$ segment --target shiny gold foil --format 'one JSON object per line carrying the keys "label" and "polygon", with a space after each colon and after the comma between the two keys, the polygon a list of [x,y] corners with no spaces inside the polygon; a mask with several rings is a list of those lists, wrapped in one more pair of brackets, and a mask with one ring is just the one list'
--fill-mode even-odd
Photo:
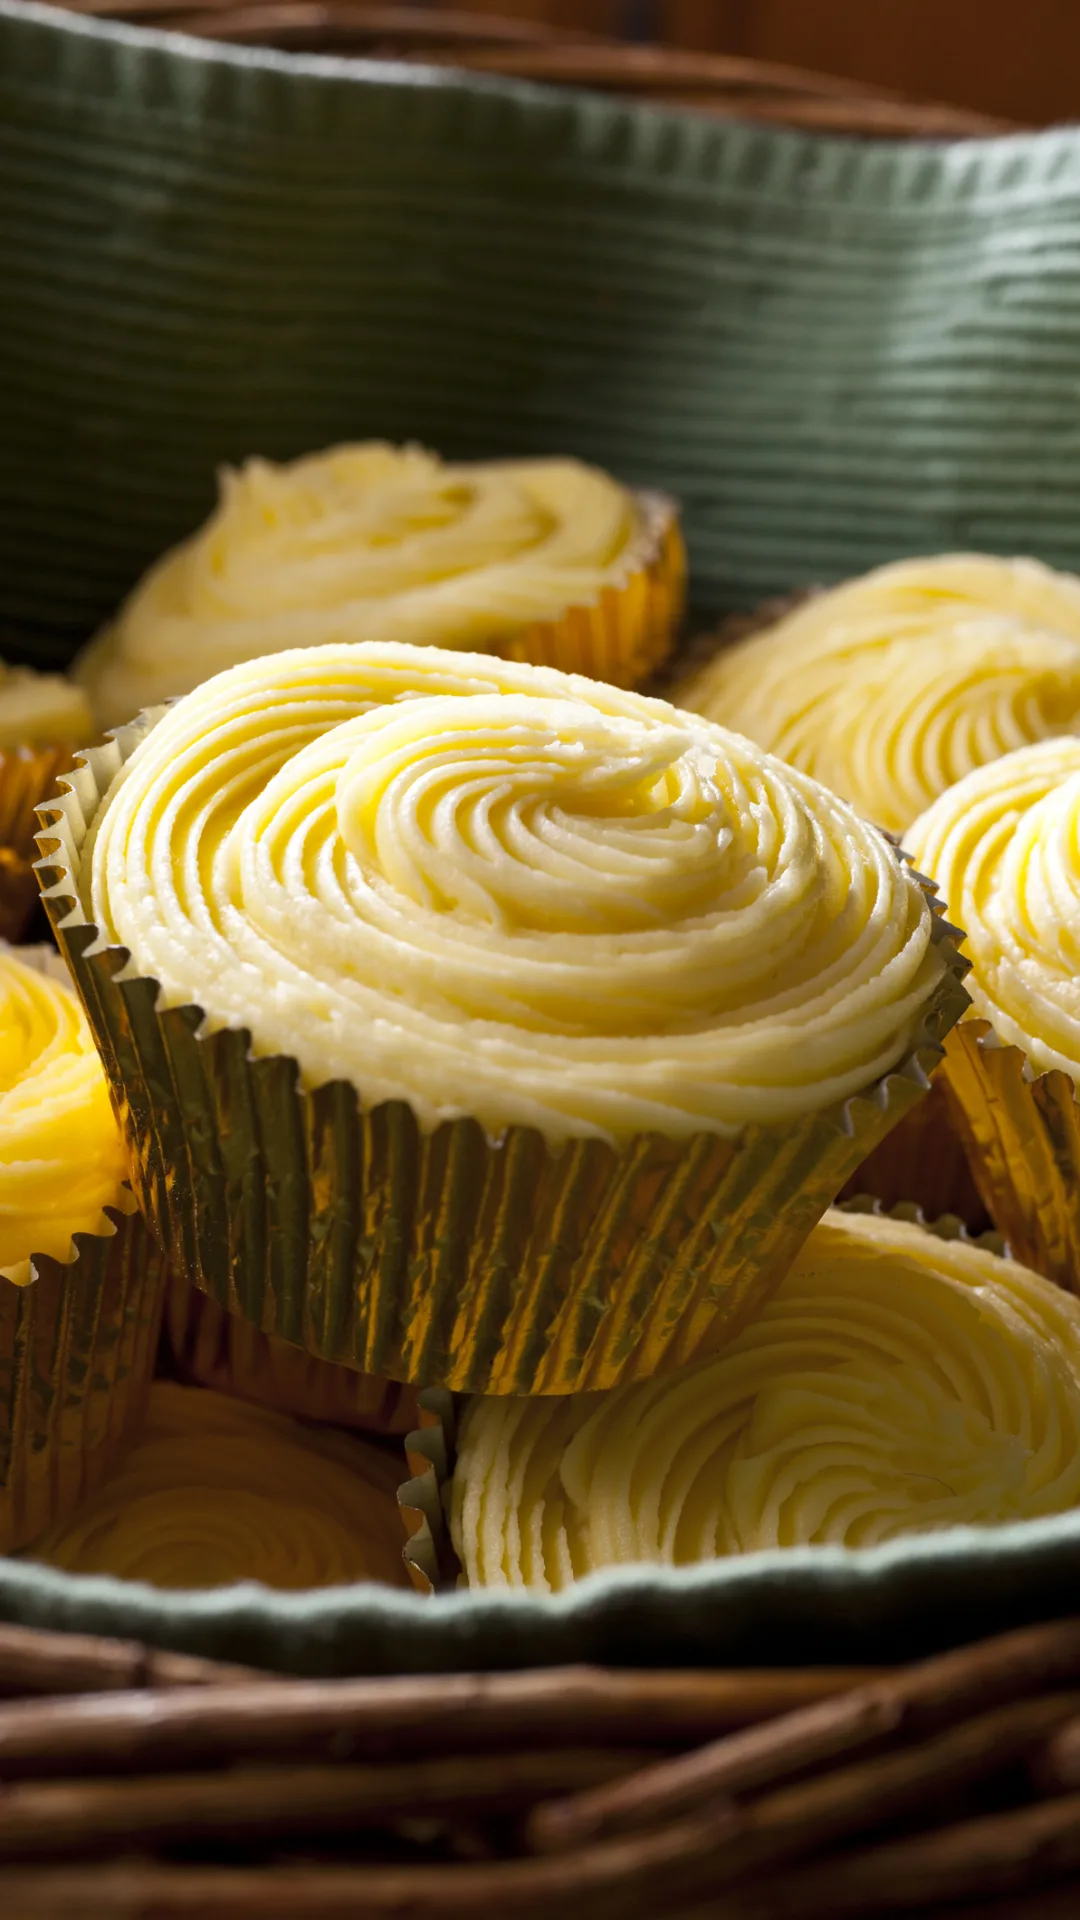
{"label": "shiny gold foil", "polygon": [[623,687],[638,687],[659,669],[674,645],[684,613],[686,589],[686,556],[675,503],[662,494],[642,493],[634,496],[642,521],[639,537],[628,547],[621,579],[604,588],[592,605],[567,609],[554,620],[533,622],[506,644],[492,649],[502,657],[577,673]]}
{"label": "shiny gold foil", "polygon": [[418,1422],[416,1393],[394,1382],[376,1379],[350,1368],[315,1359],[299,1347],[261,1333],[250,1321],[224,1312],[206,1294],[174,1275],[167,1285],[164,1324],[166,1350],[173,1372],[185,1382],[221,1391],[296,1416],[358,1431],[403,1435]]}
{"label": "shiny gold foil", "polygon": [[35,808],[56,788],[58,778],[72,766],[73,752],[71,745],[59,743],[43,747],[0,748],[0,938],[12,941],[20,939],[40,894],[33,867],[37,856],[35,840],[38,825]]}
{"label": "shiny gold foil", "polygon": [[995,1225],[1008,1240],[1015,1258],[1073,1293],[1080,1293],[1080,1111],[1073,1079],[1060,1069],[1031,1077],[1022,1049],[997,1043],[985,1019],[963,1020],[949,1037],[943,1075],[955,1126],[964,1144],[979,1193]]}
{"label": "shiny gold foil", "polygon": [[65,1518],[111,1467],[141,1422],[154,1365],[164,1289],[164,1257],[127,1195],[131,1211],[106,1210],[117,1225],[115,1236],[76,1235],[77,1258],[66,1266],[46,1257],[33,1260],[34,1279],[24,1287],[0,1279],[0,1553],[13,1552]]}
{"label": "shiny gold foil", "polygon": [[645,1132],[618,1146],[581,1138],[554,1150],[537,1130],[516,1126],[492,1141],[475,1121],[461,1118],[425,1134],[405,1102],[364,1109],[353,1086],[338,1081],[306,1093],[294,1059],[252,1056],[246,1031],[202,1031],[203,1013],[195,1006],[158,1010],[156,982],[124,976],[126,949],[99,947],[77,896],[80,850],[105,788],[140,734],[133,729],[83,758],[57,807],[43,810],[41,877],[50,918],[78,985],[111,1081],[140,1198],[176,1268],[226,1310],[314,1355],[381,1378],[487,1393],[554,1393],[603,1388],[675,1367],[718,1346],[770,1286],[860,1163],[925,1092],[946,1033],[967,1005],[954,933],[935,908],[934,933],[949,962],[909,1057],[862,1094],[784,1125],[752,1125],[733,1141],[705,1132],[680,1140]]}
{"label": "shiny gold foil", "polygon": [[890,1210],[905,1202],[914,1203],[929,1221],[950,1214],[963,1222],[970,1232],[983,1232],[991,1220],[976,1186],[963,1140],[954,1122],[940,1068],[932,1075],[929,1093],[896,1126],[862,1164],[843,1189],[842,1199],[862,1195],[873,1196]]}
{"label": "shiny gold foil", "polygon": [[452,1544],[444,1501],[456,1457],[456,1409],[454,1396],[444,1389],[427,1389],[418,1395],[418,1427],[407,1436],[405,1444],[410,1477],[399,1487],[398,1502],[406,1537],[402,1558],[415,1589],[426,1595],[457,1586],[461,1570]]}

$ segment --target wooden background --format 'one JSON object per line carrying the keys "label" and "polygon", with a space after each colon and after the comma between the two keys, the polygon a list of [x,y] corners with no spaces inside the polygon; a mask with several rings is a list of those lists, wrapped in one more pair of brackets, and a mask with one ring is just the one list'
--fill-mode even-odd
{"label": "wooden background", "polygon": [[1032,124],[1080,117],[1080,0],[456,0],[469,10],[544,20],[563,27],[745,55],[859,78],[921,98],[944,100]]}

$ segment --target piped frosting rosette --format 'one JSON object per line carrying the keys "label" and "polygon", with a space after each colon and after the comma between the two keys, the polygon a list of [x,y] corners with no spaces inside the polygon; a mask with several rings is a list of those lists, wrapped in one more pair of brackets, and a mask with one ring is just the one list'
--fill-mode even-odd
{"label": "piped frosting rosette", "polygon": [[687,1564],[766,1549],[820,1546],[867,1548],[911,1534],[958,1526],[992,1526],[1064,1512],[1080,1503],[1080,1304],[1024,1267],[976,1244],[939,1238],[920,1224],[831,1211],[815,1229],[769,1302],[722,1352],[673,1376],[626,1385],[609,1394],[470,1400],[461,1418],[450,1498],[451,1532],[466,1584],[558,1591],[595,1569],[630,1563]]}
{"label": "piped frosting rosette", "polygon": [[822,594],[808,597],[767,627],[721,652],[677,686],[672,698],[750,737],[841,795],[866,818],[899,835],[947,788],[977,768],[1027,743],[1072,731],[1080,724],[1080,580],[1026,559],[1010,560],[980,555],[951,555],[898,562]]}
{"label": "piped frosting rosette", "polygon": [[964,928],[964,951],[971,962],[972,1018],[964,1020],[948,1046],[944,1072],[949,1101],[980,1191],[993,1219],[1020,1257],[1061,1285],[1080,1292],[1080,1129],[1076,1096],[1080,1073],[1080,738],[1071,737],[1028,746],[974,773],[941,797],[911,829],[910,842],[917,861],[935,878],[953,916]]}
{"label": "piped frosting rosette", "polygon": [[947,930],[889,842],[814,783],[725,731],[654,700],[542,669],[423,648],[371,646],[304,650],[235,669],[86,758],[43,841],[46,901],[78,977],[120,1104],[145,1203],[188,1279],[268,1332],[377,1376],[505,1392],[601,1385],[675,1365],[718,1340],[772,1278],[858,1162],[923,1090],[943,1032],[966,1002]]}
{"label": "piped frosting rosette", "polygon": [[74,1574],[105,1574],[168,1589],[207,1589],[249,1579],[277,1589],[303,1590],[368,1580],[399,1587],[408,1583],[402,1564],[402,1531],[393,1493],[401,1472],[393,1454],[354,1437],[293,1420],[210,1391],[159,1381],[152,1387],[144,1428],[120,1465],[72,1517],[32,1544],[26,1557]]}
{"label": "piped frosting rosette", "polygon": [[10,667],[0,661],[0,938],[15,940],[22,935],[39,895],[33,868],[37,823],[35,809],[55,787],[58,777],[71,766],[74,749],[93,738],[93,724],[85,693],[62,676],[37,673],[28,668]]}
{"label": "piped frosting rosette", "polygon": [[0,1551],[10,1551],[65,1514],[106,1469],[140,1418],[153,1364],[163,1287],[162,1260],[125,1184],[125,1154],[91,1033],[59,958],[48,949],[24,949],[19,956],[0,946]]}
{"label": "piped frosting rosette", "polygon": [[297,646],[337,642],[397,641],[471,650],[581,671],[621,684],[638,684],[654,671],[673,643],[683,608],[685,561],[675,507],[660,495],[630,493],[607,475],[568,459],[449,466],[420,448],[369,443],[338,448],[282,466],[258,459],[222,476],[218,509],[204,527],[151,568],[110,627],[93,641],[75,667],[102,728],[130,721],[141,709],[185,692],[233,664]]}

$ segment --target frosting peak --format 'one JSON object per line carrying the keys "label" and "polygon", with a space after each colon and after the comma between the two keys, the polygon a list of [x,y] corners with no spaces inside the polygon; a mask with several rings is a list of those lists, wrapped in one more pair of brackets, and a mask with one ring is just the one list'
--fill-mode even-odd
{"label": "frosting peak", "polygon": [[988,1019],[999,1038],[1023,1048],[1038,1074],[1059,1067],[1080,1082],[1080,737],[1067,737],[1027,746],[975,772],[947,792],[912,827],[908,840],[917,863],[937,881],[952,917],[965,931],[964,950],[973,965],[969,982],[974,1012]]}
{"label": "frosting peak", "polygon": [[308,1087],[347,1078],[369,1103],[406,1099],[426,1126],[471,1113],[493,1134],[513,1123],[537,1126],[552,1139],[589,1134],[736,1132],[751,1120],[783,1121],[864,1089],[905,1056],[944,968],[925,897],[885,840],[821,788],[736,736],[659,702],[553,671],[413,647],[308,648],[232,670],[186,698],[155,724],[117,777],[88,839],[89,916],[174,1003],[196,1002],[214,1023],[250,1027],[256,1051],[296,1057]]}
{"label": "frosting peak", "polygon": [[103,1071],[79,1002],[70,987],[0,946],[0,1276],[23,1284],[30,1279],[30,1257],[41,1253],[64,1263],[70,1256],[73,1233],[110,1231],[102,1209],[118,1204],[125,1172],[124,1154]]}
{"label": "frosting peak", "polygon": [[595,605],[605,588],[622,584],[629,570],[642,564],[650,539],[640,501],[608,476],[569,458],[453,466],[420,449],[371,443],[337,448],[281,466],[257,458],[222,476],[217,509],[202,529],[159,561],[133,591],[114,624],[93,641],[76,666],[102,727],[130,720],[141,708],[190,690],[229,665],[297,646],[337,642],[392,641],[505,653],[530,625],[558,620],[569,610]]}
{"label": "frosting peak", "polygon": [[477,1399],[465,1409],[452,1488],[452,1535],[469,1584],[558,1589],[599,1567],[636,1562],[682,1564],[765,1548],[823,1545],[863,1547],[949,1525],[989,1525],[1065,1511],[1080,1502],[1080,1302],[1009,1259],[900,1221],[832,1212],[816,1228],[763,1311],[716,1355],[675,1373],[597,1393],[555,1398]]}
{"label": "frosting peak", "polygon": [[977,767],[1029,742],[1072,730],[1080,723],[1080,580],[1030,561],[957,554],[897,563],[807,600],[767,629],[721,653],[675,693],[681,703],[740,731],[831,787],[865,816],[899,834],[944,790]]}

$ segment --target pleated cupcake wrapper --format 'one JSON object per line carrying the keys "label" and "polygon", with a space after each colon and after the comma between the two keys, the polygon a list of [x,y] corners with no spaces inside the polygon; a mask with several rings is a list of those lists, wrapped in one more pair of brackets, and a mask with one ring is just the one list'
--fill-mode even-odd
{"label": "pleated cupcake wrapper", "polygon": [[887,1208],[906,1201],[916,1203],[928,1221],[953,1214],[975,1233],[988,1228],[990,1216],[977,1189],[963,1138],[954,1121],[944,1082],[944,1069],[940,1066],[932,1077],[928,1094],[902,1119],[853,1175],[841,1195],[872,1194]]}
{"label": "pleated cupcake wrapper", "polygon": [[416,1424],[418,1411],[415,1392],[407,1387],[316,1358],[289,1342],[261,1333],[251,1321],[223,1311],[208,1295],[174,1274],[167,1284],[164,1320],[166,1354],[172,1372],[185,1383],[211,1388],[288,1414],[362,1432],[403,1435]]}
{"label": "pleated cupcake wrapper", "polygon": [[[455,1590],[462,1582],[462,1568],[452,1540],[450,1524],[451,1489],[456,1465],[459,1424],[469,1397],[438,1389],[425,1389],[418,1394],[419,1418],[417,1428],[406,1436],[405,1447],[409,1476],[399,1488],[398,1502],[406,1538],[402,1554],[415,1590],[425,1595]],[[944,1241],[961,1240],[1002,1257],[1011,1252],[1001,1234],[990,1231],[973,1236],[962,1219],[950,1213],[931,1220],[914,1202],[885,1207],[877,1197],[863,1193],[841,1203],[841,1211],[874,1215],[916,1224]]]}
{"label": "pleated cupcake wrapper", "polygon": [[72,1242],[76,1255],[68,1265],[46,1257],[33,1258],[33,1278],[25,1287],[0,1278],[0,1553],[10,1553],[28,1545],[46,1529],[63,1521],[109,1470],[140,1425],[153,1372],[163,1299],[165,1263],[160,1250],[127,1194],[131,1210],[105,1209],[115,1234],[77,1234]]}
{"label": "pleated cupcake wrapper", "polygon": [[641,521],[639,533],[629,546],[619,576],[589,605],[569,608],[554,620],[534,622],[493,651],[502,657],[582,674],[624,687],[638,687],[657,671],[674,646],[685,610],[686,558],[676,503],[658,492],[634,495]]}
{"label": "pleated cupcake wrapper", "polygon": [[37,903],[40,893],[34,867],[36,857],[37,808],[56,788],[59,777],[72,766],[73,750],[70,744],[56,743],[48,745],[0,748],[0,938],[18,941]]}
{"label": "pleated cupcake wrapper", "polygon": [[1073,1079],[1061,1069],[1035,1075],[1022,1048],[999,1041],[986,1020],[973,1018],[960,1022],[949,1039],[943,1073],[953,1124],[965,1147],[979,1194],[996,1227],[1006,1236],[1016,1258],[1072,1293],[1080,1293],[1080,1109]]}
{"label": "pleated cupcake wrapper", "polygon": [[967,1004],[955,934],[934,907],[934,932],[947,964],[909,1056],[864,1093],[782,1126],[753,1125],[732,1141],[703,1132],[683,1140],[641,1133],[619,1147],[584,1138],[553,1149],[538,1130],[514,1127],[493,1141],[469,1118],[424,1133],[403,1101],[364,1108],[353,1086],[338,1082],[305,1092],[294,1059],[253,1056],[247,1031],[208,1029],[198,1006],[159,1008],[157,982],[132,974],[126,949],[105,947],[77,899],[80,850],[105,789],[155,717],[152,713],[79,761],[55,807],[43,809],[40,873],[50,918],[83,997],[114,1090],[140,1202],[179,1271],[226,1310],[308,1352],[380,1378],[502,1394],[598,1389],[674,1367],[719,1344],[771,1284],[858,1165],[925,1091],[945,1034]]}
{"label": "pleated cupcake wrapper", "polygon": [[[69,1263],[44,1255],[30,1256],[30,1280],[23,1286],[0,1275],[0,1554],[16,1551],[66,1517],[109,1470],[140,1424],[154,1368],[165,1287],[165,1260],[139,1214],[133,1192],[124,1188],[118,1206],[103,1210],[116,1231],[73,1235]],[[47,945],[19,948],[20,962],[71,985],[62,957]]]}

